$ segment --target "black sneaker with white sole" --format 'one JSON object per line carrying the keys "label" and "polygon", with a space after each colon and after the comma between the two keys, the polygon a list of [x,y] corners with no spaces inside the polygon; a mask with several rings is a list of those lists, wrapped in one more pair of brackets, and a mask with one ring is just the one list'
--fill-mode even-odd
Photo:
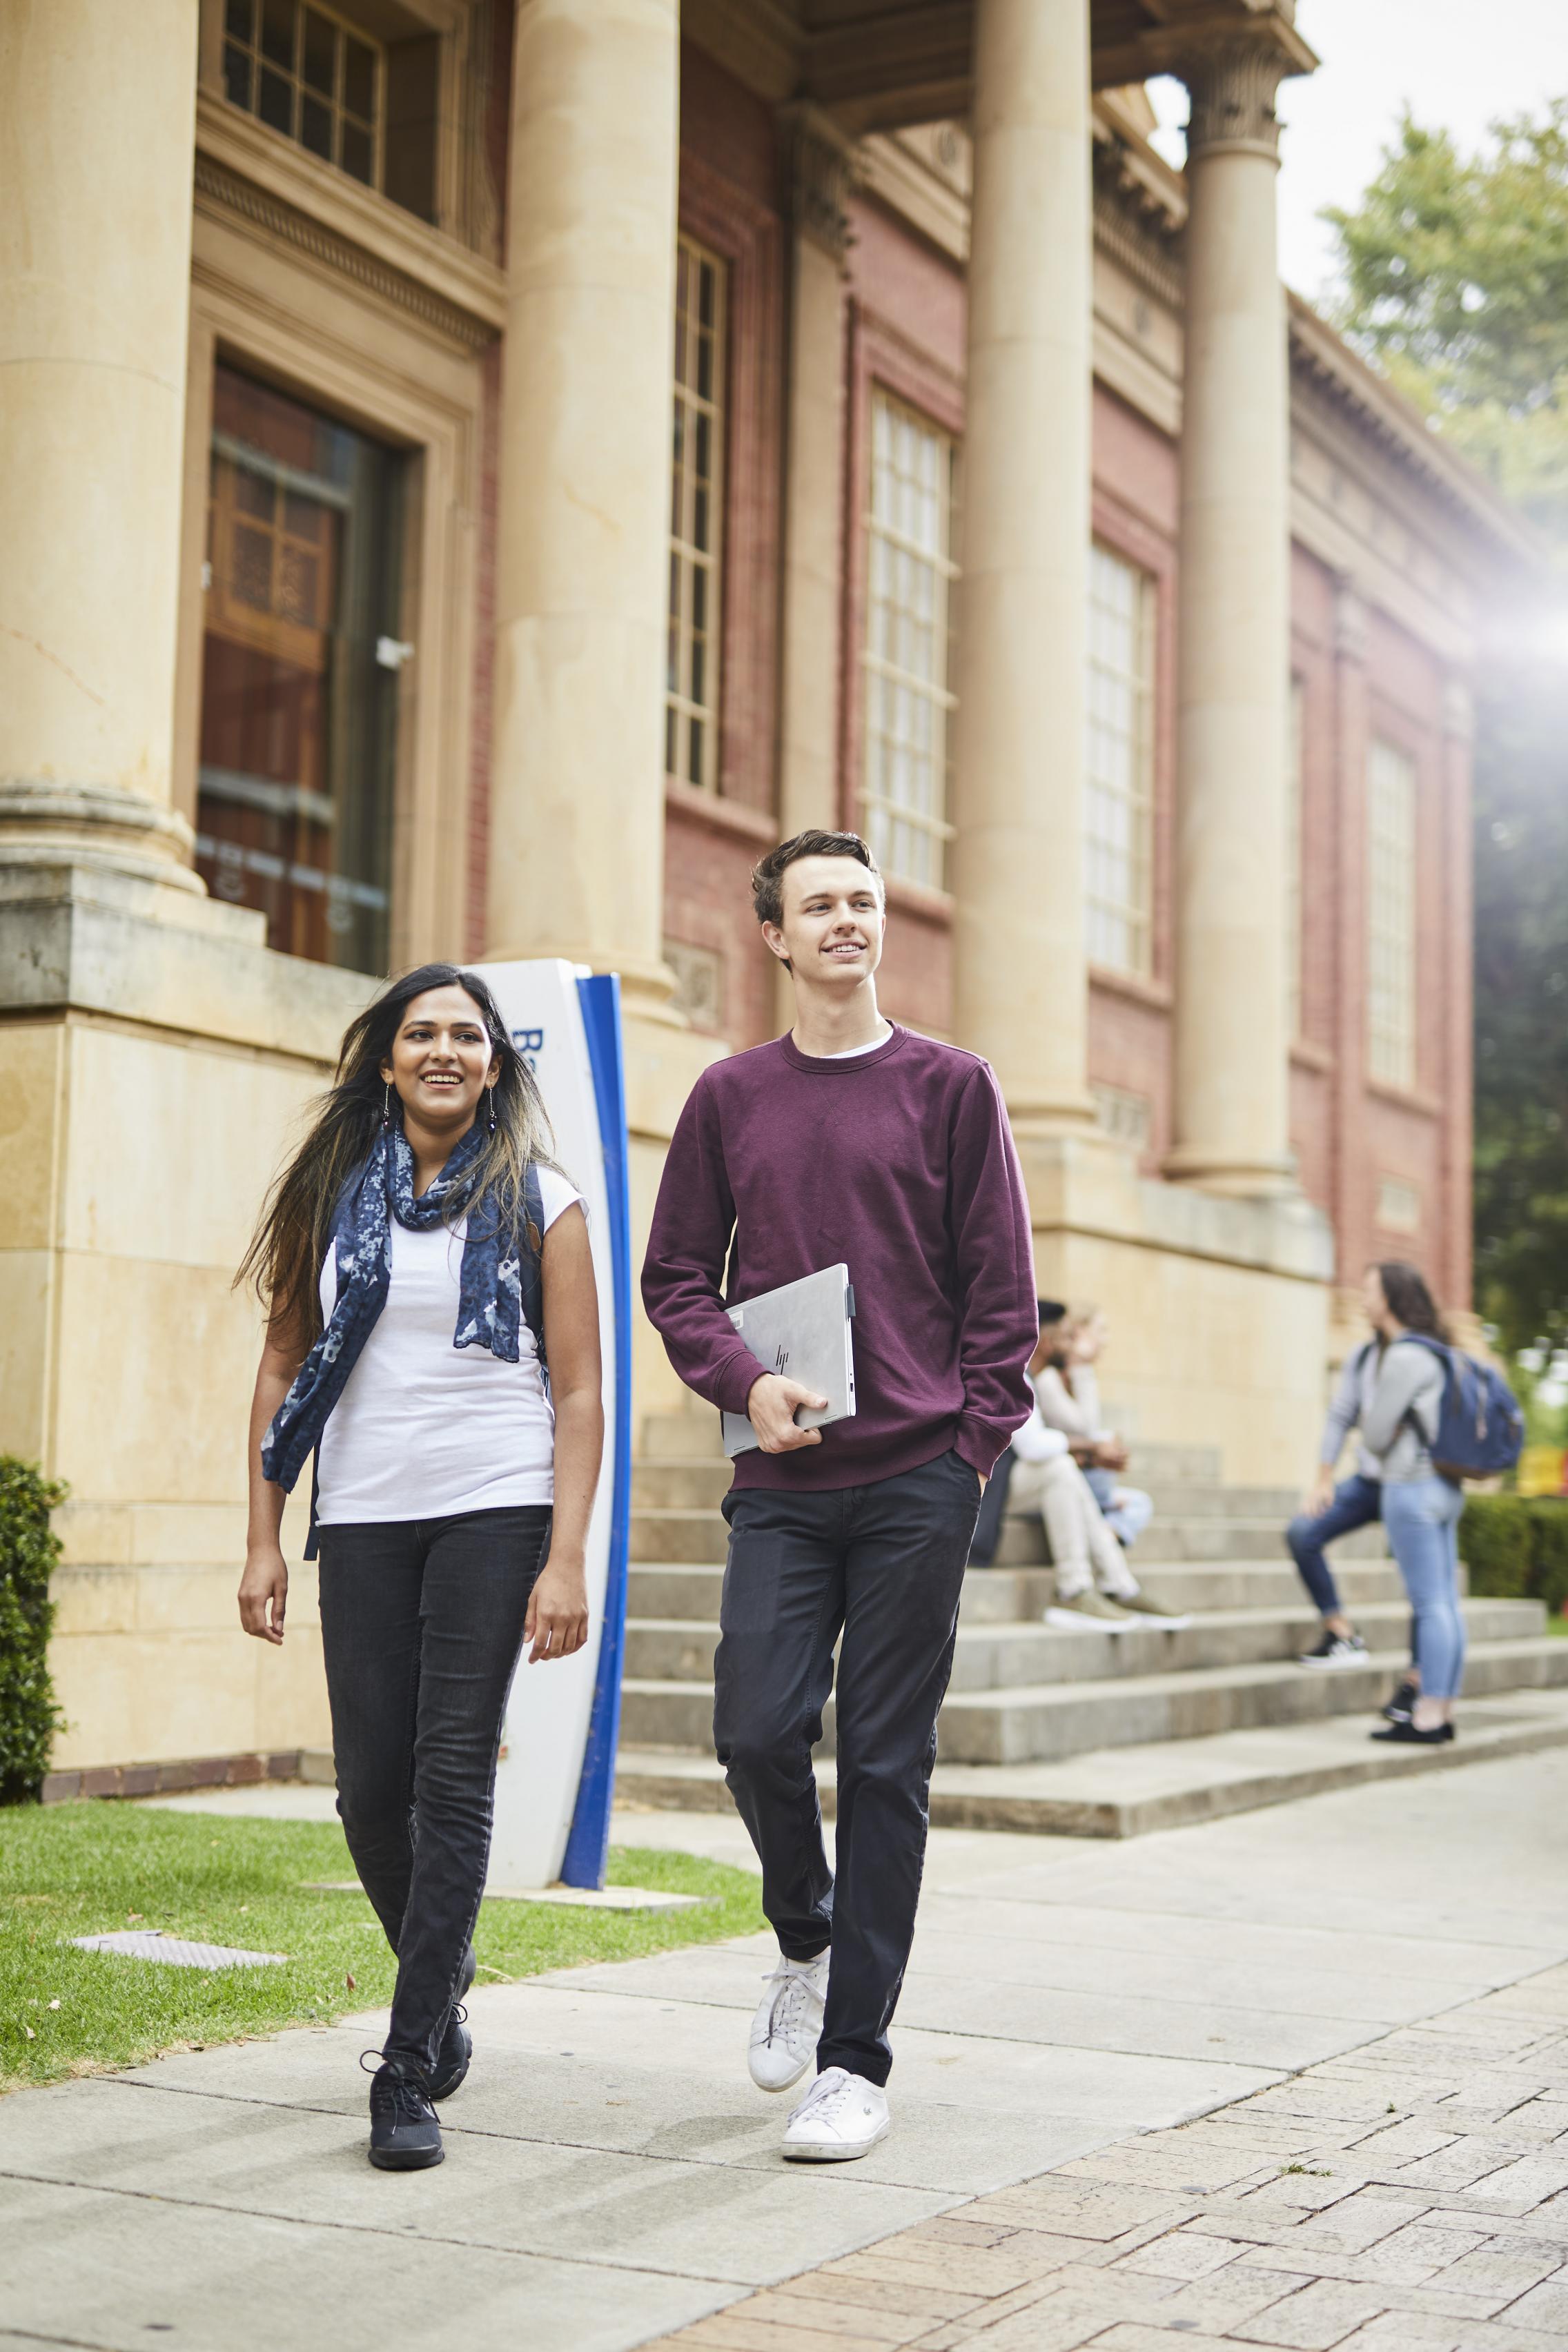
{"label": "black sneaker with white sole", "polygon": [[372,2166],[385,2169],[414,2169],[429,2168],[443,2161],[445,2153],[440,2126],[432,2105],[426,2080],[416,2068],[401,2061],[384,2061],[373,2075],[370,2095],[371,2134],[368,2153]]}
{"label": "black sneaker with white sole", "polygon": [[1353,1631],[1349,1635],[1337,1635],[1325,1626],[1320,1641],[1313,1648],[1300,1654],[1300,1662],[1305,1665],[1320,1668],[1342,1668],[1364,1664],[1368,1655],[1364,1640]]}
{"label": "black sneaker with white sole", "polygon": [[460,2085],[468,2071],[472,2054],[472,2040],[467,2029],[467,2011],[462,2001],[472,1985],[478,1966],[471,1944],[467,1949],[456,1996],[429,2084],[429,2097],[434,2103],[450,2096]]}
{"label": "black sneaker with white sole", "polygon": [[1389,1701],[1381,1711],[1385,1719],[1393,1724],[1408,1723],[1413,1719],[1414,1706],[1420,1695],[1419,1685],[1406,1677],[1397,1685]]}

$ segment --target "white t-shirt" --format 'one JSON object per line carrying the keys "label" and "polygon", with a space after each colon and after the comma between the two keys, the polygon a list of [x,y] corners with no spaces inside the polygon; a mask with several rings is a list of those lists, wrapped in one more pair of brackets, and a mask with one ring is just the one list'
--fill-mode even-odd
{"label": "white t-shirt", "polygon": [[[553,1498],[553,1417],[526,1320],[520,1332],[520,1361],[509,1364],[480,1347],[455,1348],[465,1222],[413,1232],[394,1220],[388,1298],[321,1433],[317,1517],[322,1525],[438,1518],[476,1510],[551,1504]],[[582,1196],[561,1175],[542,1167],[538,1171],[545,1231]],[[330,1316],[337,1297],[335,1252],[329,1251],[319,1283],[323,1318]]]}

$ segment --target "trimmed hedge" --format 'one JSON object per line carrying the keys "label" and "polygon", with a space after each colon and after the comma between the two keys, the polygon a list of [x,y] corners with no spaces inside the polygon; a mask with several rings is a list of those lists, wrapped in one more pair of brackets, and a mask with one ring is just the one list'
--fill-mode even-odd
{"label": "trimmed hedge", "polygon": [[1458,1526],[1459,1552],[1469,1570],[1469,1591],[1478,1597],[1541,1599],[1552,1615],[1560,1612],[1568,1601],[1568,1502],[1553,1499],[1533,1499],[1505,1493],[1468,1496]]}
{"label": "trimmed hedge", "polygon": [[62,1723],[47,1664],[47,1649],[54,1616],[49,1580],[62,1548],[50,1525],[50,1511],[65,1498],[64,1486],[46,1480],[37,1468],[13,1456],[0,1455],[0,1804],[14,1804],[37,1800],[47,1770],[53,1739]]}

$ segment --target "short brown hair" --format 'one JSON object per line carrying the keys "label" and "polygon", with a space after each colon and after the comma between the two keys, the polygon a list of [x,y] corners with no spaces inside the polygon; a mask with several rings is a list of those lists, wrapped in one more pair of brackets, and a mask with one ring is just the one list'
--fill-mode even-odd
{"label": "short brown hair", "polygon": [[753,868],[752,882],[754,909],[759,924],[781,925],[783,910],[782,882],[785,868],[803,858],[813,856],[851,857],[863,865],[880,886],[883,878],[867,842],[857,833],[808,829],[780,844],[767,853]]}

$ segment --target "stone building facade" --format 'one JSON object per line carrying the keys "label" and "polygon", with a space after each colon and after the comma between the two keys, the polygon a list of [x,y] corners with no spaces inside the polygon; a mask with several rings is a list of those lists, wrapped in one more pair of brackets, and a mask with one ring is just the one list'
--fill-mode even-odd
{"label": "stone building facade", "polygon": [[[867,830],[889,873],[888,1012],[987,1055],[1004,1083],[1031,1193],[1041,1286],[1104,1299],[1118,1328],[1114,1391],[1138,1434],[1220,1444],[1231,1475],[1289,1479],[1305,1465],[1345,1295],[1368,1255],[1417,1256],[1453,1307],[1468,1301],[1468,708],[1478,617],[1522,557],[1507,514],[1277,277],[1275,91],[1315,63],[1287,0],[4,0],[0,52],[0,1442],[70,1481],[56,1655],[71,1766],[298,1748],[325,1730],[306,1591],[282,1659],[236,1634],[245,1420],[258,1321],[229,1283],[266,1181],[374,974],[427,958],[556,954],[623,974],[637,1205],[646,1218],[672,1120],[705,1063],[776,1033],[781,1003],[748,907],[748,867],[768,843],[809,823]],[[1185,173],[1155,154],[1142,81],[1177,74],[1193,100]],[[679,1410],[680,1392],[643,1333],[641,1411]]]}

